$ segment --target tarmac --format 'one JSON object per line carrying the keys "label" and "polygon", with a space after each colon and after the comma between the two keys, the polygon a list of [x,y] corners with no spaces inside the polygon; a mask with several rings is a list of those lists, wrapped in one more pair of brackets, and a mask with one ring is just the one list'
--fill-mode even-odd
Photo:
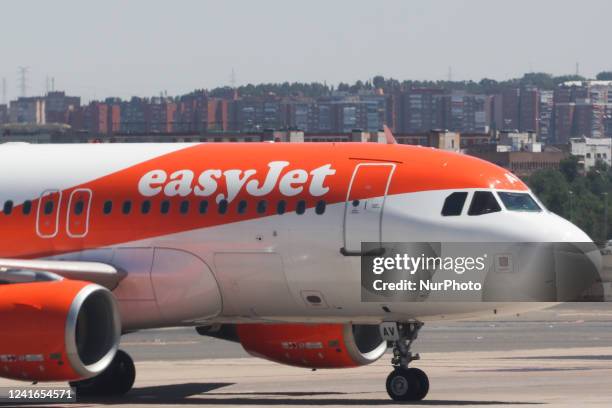
{"label": "tarmac", "polygon": [[[415,343],[414,350],[421,353],[421,360],[412,364],[428,373],[431,387],[426,400],[411,404],[416,406],[475,407],[541,406],[552,407],[612,407],[612,306],[604,304],[564,304],[548,310],[483,322],[446,322],[426,324]],[[373,364],[361,368],[314,371],[284,366],[248,356],[240,345],[200,336],[192,329],[167,329],[140,332],[124,336],[121,346],[136,360],[137,376],[135,387],[127,396],[117,400],[80,401],[69,406],[90,407],[121,405],[125,406],[170,407],[201,405],[225,407],[232,406],[397,406],[387,396],[384,383],[390,370],[390,354]],[[0,387],[25,384],[0,379]]]}

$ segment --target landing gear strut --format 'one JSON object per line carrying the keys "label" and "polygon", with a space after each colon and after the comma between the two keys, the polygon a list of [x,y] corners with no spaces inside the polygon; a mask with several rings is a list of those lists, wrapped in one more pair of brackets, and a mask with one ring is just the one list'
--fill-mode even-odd
{"label": "landing gear strut", "polygon": [[408,368],[409,363],[420,358],[418,354],[413,354],[410,350],[411,345],[417,337],[418,332],[424,324],[420,322],[413,323],[398,323],[397,327],[399,338],[393,342],[393,357],[391,362],[394,368],[387,378],[386,383],[386,388],[389,395],[394,401],[416,401],[421,400],[427,395],[429,388],[429,381],[427,375],[421,370],[417,368]]}
{"label": "landing gear strut", "polygon": [[70,382],[70,386],[76,388],[77,396],[91,396],[104,397],[119,396],[128,392],[133,386],[135,379],[135,367],[132,358],[124,351],[118,350],[111,364],[100,374],[95,377],[88,379],[74,382]]}

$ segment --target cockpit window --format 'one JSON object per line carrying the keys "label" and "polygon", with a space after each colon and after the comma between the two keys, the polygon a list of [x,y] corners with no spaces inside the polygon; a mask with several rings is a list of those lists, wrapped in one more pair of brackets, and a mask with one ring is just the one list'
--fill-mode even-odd
{"label": "cockpit window", "polygon": [[454,192],[447,197],[444,203],[442,211],[442,216],[456,216],[461,215],[467,196],[467,192]]}
{"label": "cockpit window", "polygon": [[468,211],[468,215],[473,216],[486,214],[501,211],[501,208],[492,192],[486,191],[475,191]]}
{"label": "cockpit window", "polygon": [[522,211],[537,212],[541,211],[541,209],[534,199],[527,193],[503,192],[497,192],[500,198],[507,210],[512,211]]}

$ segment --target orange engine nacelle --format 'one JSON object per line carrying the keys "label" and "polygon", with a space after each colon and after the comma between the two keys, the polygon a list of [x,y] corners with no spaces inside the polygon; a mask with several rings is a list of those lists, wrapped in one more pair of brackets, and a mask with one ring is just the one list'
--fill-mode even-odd
{"label": "orange engine nacelle", "polygon": [[0,285],[0,377],[32,381],[68,381],[92,377],[102,372],[111,362],[117,350],[121,333],[119,316],[116,302],[110,291],[96,284],[65,279],[52,281]]}
{"label": "orange engine nacelle", "polygon": [[237,337],[246,351],[255,356],[260,357],[284,364],[310,368],[343,368],[359,366],[369,364],[379,359],[385,352],[387,348],[386,342],[382,339],[377,325],[327,324],[238,324],[236,328]]}

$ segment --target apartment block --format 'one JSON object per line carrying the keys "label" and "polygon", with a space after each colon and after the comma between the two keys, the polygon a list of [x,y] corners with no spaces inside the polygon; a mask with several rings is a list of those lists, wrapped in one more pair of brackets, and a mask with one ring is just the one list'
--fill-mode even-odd
{"label": "apartment block", "polygon": [[10,123],[25,123],[41,125],[46,123],[46,108],[45,110],[46,103],[45,99],[41,97],[21,97],[14,101],[10,101],[9,116]]}
{"label": "apartment block", "polygon": [[287,118],[287,109],[283,104],[280,98],[273,96],[262,98],[254,98],[254,97],[242,99],[235,101],[235,115],[239,130],[248,131],[261,131],[267,129],[279,129],[288,127]]}
{"label": "apartment block", "polygon": [[177,105],[171,100],[167,98],[152,98],[150,102],[146,104],[145,113],[145,128],[147,132],[164,133],[170,133],[175,129],[173,128],[175,116],[177,109]]}
{"label": "apartment block", "polygon": [[578,137],[583,137],[600,138],[604,136],[604,125],[605,105],[597,103],[590,103],[590,101],[582,101],[575,104],[575,108],[573,124],[573,130],[572,135]]}
{"label": "apartment block", "polygon": [[554,95],[553,91],[540,91],[539,110],[539,115],[538,134],[541,141],[545,143],[550,140],[552,141],[553,133],[553,125],[554,103]]}
{"label": "apartment block", "polygon": [[0,104],[0,124],[4,124],[9,122],[9,119],[8,106],[4,104]]}
{"label": "apartment block", "polygon": [[346,133],[351,132],[356,129],[372,132],[381,129],[384,123],[384,106],[384,102],[373,100],[350,100],[335,102],[336,124],[335,131]]}
{"label": "apartment block", "polygon": [[174,123],[174,131],[181,133],[201,133],[207,130],[210,124],[209,122],[208,109],[208,95],[203,91],[197,91],[190,94],[182,96],[177,102],[177,106]]}
{"label": "apartment block", "polygon": [[120,131],[123,133],[133,133],[142,134],[147,132],[147,125],[146,121],[147,115],[147,102],[145,98],[133,97],[128,101],[121,103],[121,114],[120,112],[121,122]]}
{"label": "apartment block", "polygon": [[463,92],[453,92],[447,97],[442,99],[448,101],[442,105],[445,107],[441,128],[446,128],[452,131],[475,133],[486,133],[490,131],[491,115],[491,97],[484,95],[476,95]]}
{"label": "apartment block", "polygon": [[600,138],[610,136],[612,132],[612,118],[610,114],[612,110],[610,106],[612,82],[608,81],[589,81],[587,82],[569,82],[561,85],[554,92],[554,102],[555,106],[554,123],[555,140],[559,143],[567,143],[568,138],[575,137]]}
{"label": "apartment block", "polygon": [[503,91],[501,96],[502,100],[501,113],[501,123],[497,125],[500,130],[506,129],[511,130],[520,130],[520,88],[511,88]]}
{"label": "apartment block", "polygon": [[301,130],[307,132],[313,132],[319,130],[318,124],[319,120],[318,115],[318,108],[317,103],[313,100],[305,99],[301,101],[297,100],[288,100],[283,102],[283,110],[286,124],[288,122],[289,127]]}
{"label": "apartment block", "polygon": [[93,102],[85,109],[84,120],[85,125],[88,131],[93,134],[108,134],[110,129],[109,122],[109,105],[103,103]]}
{"label": "apartment block", "polygon": [[234,101],[215,98],[207,100],[207,130],[214,131],[228,131],[233,129],[230,124],[233,110],[232,108],[233,102]]}
{"label": "apartment block", "polygon": [[604,137],[611,138],[612,138],[612,103],[608,103],[604,105],[604,116],[603,120],[604,128]]}
{"label": "apartment block", "polygon": [[402,97],[400,105],[400,117],[399,122],[400,132],[409,133],[427,132],[431,130],[444,127],[444,115],[446,111],[444,104],[444,99],[445,91],[441,89],[432,89],[424,88],[422,89],[412,89],[406,92]]}
{"label": "apartment block", "polygon": [[519,131],[524,132],[538,132],[539,128],[540,114],[539,110],[540,106],[540,91],[536,88],[524,88],[520,90],[519,105]]}
{"label": "apartment block", "polygon": [[575,103],[568,102],[566,103],[556,103],[554,109],[554,142],[558,144],[566,144],[573,135],[573,125],[575,109]]}
{"label": "apartment block", "polygon": [[74,111],[80,108],[81,104],[80,97],[76,96],[68,96],[62,91],[55,91],[47,93],[45,97],[45,109],[46,123],[68,123],[68,119],[71,111]]}
{"label": "apartment block", "polygon": [[578,158],[578,162],[582,169],[586,171],[590,170],[598,162],[603,162],[610,166],[612,165],[612,139],[608,138],[595,138],[581,137],[579,138],[573,138],[570,140],[571,146],[571,153]]}

